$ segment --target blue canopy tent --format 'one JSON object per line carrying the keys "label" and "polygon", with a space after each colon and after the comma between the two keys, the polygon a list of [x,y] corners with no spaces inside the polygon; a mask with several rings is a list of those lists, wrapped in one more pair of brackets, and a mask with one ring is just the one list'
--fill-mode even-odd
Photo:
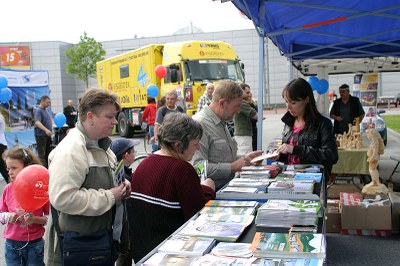
{"label": "blue canopy tent", "polygon": [[[314,75],[313,63],[321,64],[321,60],[325,60],[329,74],[365,72],[365,60],[372,60],[375,66],[368,71],[400,71],[398,60],[400,56],[400,2],[396,0],[377,1],[373,0],[355,0],[351,1],[337,0],[231,0],[235,7],[252,20],[260,37],[260,49],[259,84],[258,101],[262,103],[264,87],[263,80],[264,52],[264,38],[268,37],[280,51],[282,55],[286,56],[294,66],[305,75]],[[262,126],[258,127],[258,148],[261,148]],[[361,59],[363,69],[357,69],[356,59]],[[347,61],[352,67],[343,68],[343,62]],[[262,105],[259,104],[259,120],[262,115]]]}

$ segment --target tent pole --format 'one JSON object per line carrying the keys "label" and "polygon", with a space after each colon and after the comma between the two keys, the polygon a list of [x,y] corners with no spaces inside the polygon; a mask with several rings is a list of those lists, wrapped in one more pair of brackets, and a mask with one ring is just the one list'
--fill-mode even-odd
{"label": "tent pole", "polygon": [[[259,76],[258,83],[259,83],[258,88],[258,98],[257,102],[258,108],[258,112],[257,133],[257,148],[258,150],[262,150],[262,146],[263,118],[263,107],[264,103],[263,103],[264,81],[264,60],[265,62],[264,55],[265,54],[264,47],[264,34],[263,29],[262,29],[259,36],[259,67],[258,69],[259,73],[258,78]],[[268,68],[267,71],[269,71]]]}

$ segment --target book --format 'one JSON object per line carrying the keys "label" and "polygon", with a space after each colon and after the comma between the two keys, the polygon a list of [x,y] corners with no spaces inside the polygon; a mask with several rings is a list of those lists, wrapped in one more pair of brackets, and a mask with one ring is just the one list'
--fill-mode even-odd
{"label": "book", "polygon": [[320,183],[322,179],[322,173],[301,173],[299,172],[295,174],[294,179],[296,181],[309,181],[317,183]]}
{"label": "book", "polygon": [[205,205],[205,206],[224,207],[255,207],[259,204],[258,203],[257,201],[243,201],[225,200],[209,200]]}
{"label": "book", "polygon": [[252,257],[252,251],[249,249],[251,244],[249,243],[234,243],[224,242],[220,242],[211,250],[211,254],[218,256],[237,257],[247,258]]}
{"label": "book", "polygon": [[306,233],[272,233],[256,232],[250,248],[255,257],[282,258],[325,258],[326,254],[326,243],[324,234]]}
{"label": "book", "polygon": [[255,163],[263,160],[273,158],[279,155],[279,152],[275,151],[271,153],[266,153],[261,155],[254,158],[249,162],[254,163]]}
{"label": "book", "polygon": [[252,257],[254,258],[250,258],[245,266],[264,266],[268,265],[273,266],[323,266],[324,262],[324,259],[314,258],[299,258],[301,259],[294,258],[290,259],[270,258],[258,258]]}
{"label": "book", "polygon": [[124,160],[121,160],[116,168],[113,172],[114,178],[114,182],[118,187],[123,181],[124,183],[125,177]]}
{"label": "book", "polygon": [[236,215],[240,215],[244,214],[249,215],[253,215],[255,212],[255,207],[221,207],[205,206],[200,212],[200,214],[216,214],[220,213]]}
{"label": "book", "polygon": [[161,253],[156,253],[154,254],[141,265],[146,266],[164,266],[171,265],[184,266],[191,265],[191,264],[199,259],[199,257],[176,254],[171,254],[160,252]]}
{"label": "book", "polygon": [[[203,256],[198,258],[199,259],[195,261],[189,266],[201,266],[210,265],[221,266],[238,265],[237,263],[236,265],[237,259],[236,258],[224,257],[216,256],[211,254],[207,254]],[[243,265],[245,264],[240,264]]]}
{"label": "book", "polygon": [[193,166],[195,169],[201,181],[207,179],[207,160],[201,160]]}
{"label": "book", "polygon": [[242,187],[236,186],[238,187],[230,186],[226,186],[226,187],[222,189],[217,193],[232,193],[230,192],[239,193],[256,193],[258,192],[258,188],[256,187]]}
{"label": "book", "polygon": [[176,235],[172,235],[159,247],[158,252],[163,252],[171,254],[177,254],[195,256],[200,256],[205,254],[209,252],[211,248],[215,246],[217,240],[210,238],[198,237],[192,236]]}
{"label": "book", "polygon": [[180,235],[187,235],[203,237],[208,237],[213,238],[219,241],[233,242],[237,240],[246,228],[251,224],[254,219],[254,215],[211,215],[201,214],[194,220],[189,221],[182,230],[177,233]]}

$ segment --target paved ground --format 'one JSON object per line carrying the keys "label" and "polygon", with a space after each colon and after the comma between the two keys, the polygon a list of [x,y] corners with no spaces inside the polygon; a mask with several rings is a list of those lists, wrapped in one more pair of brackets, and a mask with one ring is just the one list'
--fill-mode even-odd
{"label": "paved ground", "polygon": [[[264,115],[265,119],[263,122],[263,138],[262,146],[264,150],[265,150],[270,142],[276,137],[280,136],[281,132],[283,128],[283,125],[280,119],[283,114],[285,113],[285,109],[275,109],[264,111]],[[388,130],[388,144],[386,147],[385,152],[380,158],[380,175],[383,180],[386,180],[389,176],[395,165],[395,162],[390,159],[390,154],[399,154],[398,148],[400,143],[400,134],[397,133],[391,130]],[[0,266],[6,265],[4,259],[4,240],[1,236],[0,241]],[[135,138],[141,140],[141,144],[136,147],[136,149],[139,154],[144,153],[143,139],[142,135],[134,137]],[[391,108],[389,111],[386,108],[387,114],[400,114],[400,108]],[[394,177],[394,181],[400,183],[400,174],[397,173]],[[0,190],[1,192],[6,184],[3,180],[0,184]],[[0,225],[1,233],[3,230],[4,226]],[[120,136],[114,136],[112,138],[117,138]]]}

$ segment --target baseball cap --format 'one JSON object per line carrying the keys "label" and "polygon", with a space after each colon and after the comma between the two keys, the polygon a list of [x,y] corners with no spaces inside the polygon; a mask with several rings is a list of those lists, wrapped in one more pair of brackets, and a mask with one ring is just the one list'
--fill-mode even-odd
{"label": "baseball cap", "polygon": [[118,138],[112,142],[110,147],[111,149],[117,157],[121,155],[128,150],[139,144],[141,142],[138,140],[132,140],[124,138]]}

